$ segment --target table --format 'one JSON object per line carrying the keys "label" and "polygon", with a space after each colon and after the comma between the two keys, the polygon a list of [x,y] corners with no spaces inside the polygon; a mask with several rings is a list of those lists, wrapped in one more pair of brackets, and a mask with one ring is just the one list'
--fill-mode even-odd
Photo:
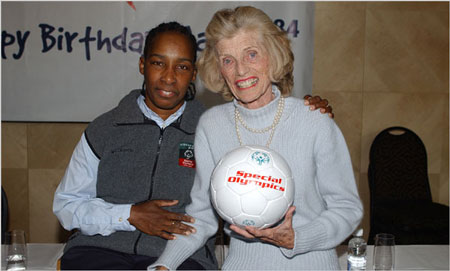
{"label": "table", "polygon": [[[396,270],[449,270],[449,245],[397,245],[395,249],[396,263]],[[32,243],[28,243],[28,270],[56,270],[57,260],[61,257],[65,244]],[[346,270],[346,250],[347,246],[339,246],[337,250],[340,265],[342,270]],[[228,252],[228,246],[216,246],[216,255],[220,263]],[[368,261],[367,266],[367,270],[372,270],[373,246],[368,246],[367,251],[367,255]],[[6,246],[2,245],[1,255],[2,253],[1,269],[5,270],[5,264]]]}
{"label": "table", "polygon": [[[57,260],[63,255],[64,244],[54,243],[27,243],[28,262],[28,266],[27,270],[56,270],[57,264]],[[6,245],[2,245],[1,250],[1,257],[2,255],[1,264],[1,270],[6,270],[6,257],[7,249]]]}
{"label": "table", "polygon": [[[397,245],[395,248],[395,270],[449,270],[449,245]],[[342,271],[347,269],[347,246],[338,246],[336,250],[339,258],[339,263]],[[215,252],[220,266],[228,253],[228,246],[220,246],[216,245]],[[373,270],[372,264],[373,252],[373,246],[371,245],[367,247],[367,270]]]}
{"label": "table", "polygon": [[[395,245],[395,270],[449,270],[449,245]],[[347,246],[339,246],[337,250],[340,265],[342,270],[346,270],[347,266]],[[373,245],[367,247],[367,270],[373,270]]]}

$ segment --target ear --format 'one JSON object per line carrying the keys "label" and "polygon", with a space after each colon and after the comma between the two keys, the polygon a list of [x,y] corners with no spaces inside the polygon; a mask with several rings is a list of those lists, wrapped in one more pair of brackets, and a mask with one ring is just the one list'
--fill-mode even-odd
{"label": "ear", "polygon": [[195,68],[193,73],[192,80],[190,81],[195,82],[197,73],[197,69]]}
{"label": "ear", "polygon": [[145,71],[145,59],[142,55],[139,60],[139,70],[142,75],[144,75]]}

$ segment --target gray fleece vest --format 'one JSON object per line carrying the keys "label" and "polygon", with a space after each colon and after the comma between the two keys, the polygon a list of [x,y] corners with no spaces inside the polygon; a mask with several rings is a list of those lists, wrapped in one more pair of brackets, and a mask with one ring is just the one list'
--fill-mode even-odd
{"label": "gray fleece vest", "polygon": [[[122,99],[117,107],[95,119],[87,128],[85,132],[89,145],[100,160],[97,179],[97,197],[116,204],[132,204],[141,202],[151,199],[178,199],[180,204],[166,209],[174,212],[185,213],[185,208],[190,202],[190,191],[194,180],[195,170],[195,161],[193,150],[195,131],[200,116],[204,111],[204,107],[197,101],[188,101],[184,113],[179,119],[163,130],[152,121],[144,117],[136,102],[141,90],[134,90]],[[161,254],[167,241],[159,237],[151,236],[137,230],[132,232],[124,231],[119,231],[107,236],[96,235],[92,236],[83,235],[80,231],[76,232],[70,237],[65,249],[75,246],[93,246],[102,247],[131,254],[136,254],[157,257]],[[214,237],[191,257],[208,269],[217,269],[217,263],[214,254]]]}

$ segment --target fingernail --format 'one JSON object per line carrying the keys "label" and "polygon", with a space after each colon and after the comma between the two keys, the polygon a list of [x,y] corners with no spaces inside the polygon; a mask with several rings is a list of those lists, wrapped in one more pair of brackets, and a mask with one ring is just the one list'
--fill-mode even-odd
{"label": "fingernail", "polygon": [[190,235],[192,233],[189,231],[187,231],[186,230],[185,235]]}

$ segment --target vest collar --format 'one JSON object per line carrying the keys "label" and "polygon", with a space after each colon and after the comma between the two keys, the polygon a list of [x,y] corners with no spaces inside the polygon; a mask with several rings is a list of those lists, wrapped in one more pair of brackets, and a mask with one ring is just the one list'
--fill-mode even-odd
{"label": "vest collar", "polygon": [[[141,89],[134,89],[120,101],[118,106],[114,110],[114,123],[117,125],[130,125],[151,124],[155,123],[147,121],[144,115],[139,108],[136,101],[139,95],[141,95]],[[186,102],[186,107],[182,115],[168,127],[173,126],[186,133],[191,134],[195,134],[196,125],[198,121],[198,115],[203,112],[203,105],[194,99],[194,100]]]}

